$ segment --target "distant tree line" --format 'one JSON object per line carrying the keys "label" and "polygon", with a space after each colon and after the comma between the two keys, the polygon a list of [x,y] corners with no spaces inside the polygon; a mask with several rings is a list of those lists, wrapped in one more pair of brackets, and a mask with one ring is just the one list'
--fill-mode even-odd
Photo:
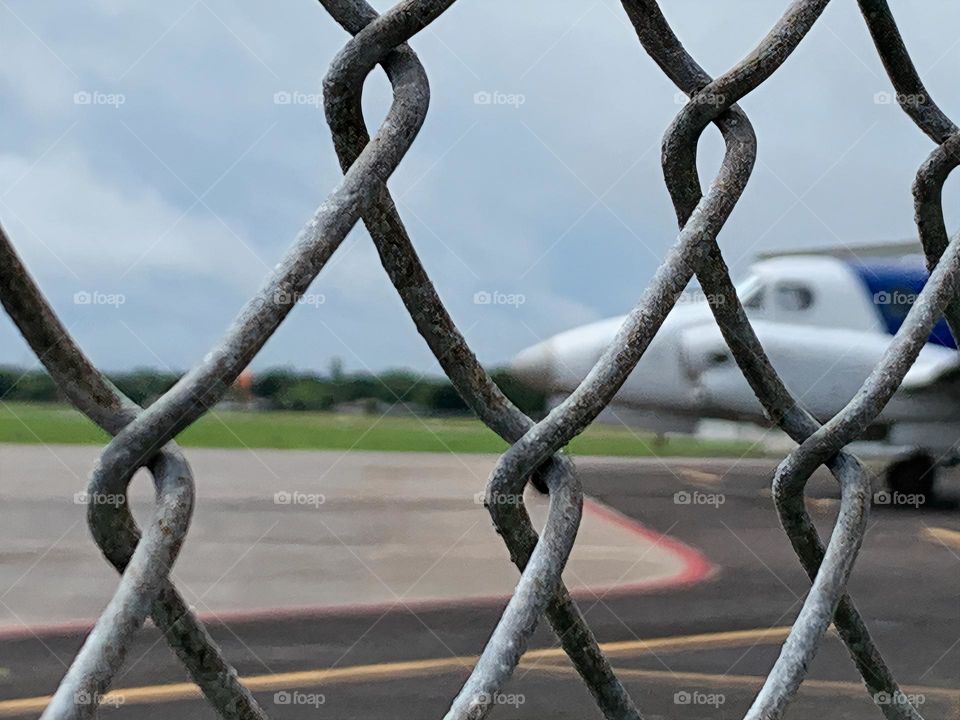
{"label": "distant tree line", "polygon": [[[365,373],[346,373],[336,361],[327,374],[276,368],[254,373],[248,384],[235,386],[226,399],[238,404],[249,404],[257,408],[296,411],[333,411],[349,406],[353,412],[368,406],[371,412],[402,403],[416,412],[431,414],[469,414],[469,409],[446,378],[427,377],[405,370],[392,370],[377,374]],[[6,401],[55,402],[65,400],[45,371],[0,367],[0,398]],[[139,369],[127,372],[108,374],[109,378],[118,389],[141,406],[149,405],[173,386],[179,378],[180,374],[149,369]],[[546,397],[520,383],[504,370],[496,370],[491,375],[506,395],[526,413],[539,416],[543,413]]]}

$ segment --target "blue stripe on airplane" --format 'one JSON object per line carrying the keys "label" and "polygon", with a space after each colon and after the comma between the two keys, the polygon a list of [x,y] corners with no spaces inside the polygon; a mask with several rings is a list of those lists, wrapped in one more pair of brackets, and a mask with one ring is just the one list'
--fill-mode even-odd
{"label": "blue stripe on airplane", "polygon": [[[915,263],[906,261],[897,263],[869,262],[851,262],[850,266],[857,274],[868,290],[882,321],[890,334],[896,333],[902,325],[907,314],[915,299],[925,285],[929,275],[921,259]],[[957,347],[945,320],[941,318],[933,329],[929,342],[951,348]]]}

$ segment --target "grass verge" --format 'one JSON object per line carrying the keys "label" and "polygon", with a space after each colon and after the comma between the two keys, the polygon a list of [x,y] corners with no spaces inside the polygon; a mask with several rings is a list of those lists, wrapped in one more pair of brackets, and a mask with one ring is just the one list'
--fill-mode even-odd
{"label": "grass verge", "polygon": [[[445,418],[380,417],[323,413],[217,411],[208,414],[180,435],[177,440],[186,447],[394,451],[474,453],[501,453],[508,445],[476,419]],[[568,450],[575,454],[634,457],[655,456],[685,456],[754,457],[763,455],[762,448],[743,441],[712,441],[680,435],[658,440],[654,435],[621,426],[596,425],[572,441]],[[108,436],[77,411],[67,406],[57,405],[0,402],[0,442],[35,444],[105,444]]]}

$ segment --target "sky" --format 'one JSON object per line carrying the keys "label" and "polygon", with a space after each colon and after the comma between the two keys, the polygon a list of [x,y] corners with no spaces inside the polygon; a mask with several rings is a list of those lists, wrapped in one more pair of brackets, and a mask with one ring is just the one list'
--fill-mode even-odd
{"label": "sky", "polygon": [[[316,1],[96,0],[89,2],[0,0],[0,220],[65,324],[97,365],[110,372],[142,366],[185,371],[205,357],[341,176],[319,100],[322,76],[347,37]],[[564,329],[626,312],[635,303],[678,232],[660,169],[660,140],[683,101],[641,48],[618,0],[461,0],[412,41],[431,79],[432,101],[425,127],[389,184],[411,236],[445,303],[483,363],[502,365],[521,349]],[[805,42],[771,80],[741,102],[759,135],[759,158],[750,186],[719,239],[735,277],[744,275],[757,252],[902,240],[915,236],[910,188],[918,168],[934,147],[890,99],[891,88],[853,0],[834,0]],[[405,367],[431,375],[440,371],[381,269],[363,226],[356,228],[311,287],[312,302],[299,305],[258,357],[253,368],[284,366],[323,371],[338,357],[353,372]],[[711,74],[720,74],[752,49],[787,6],[786,0],[662,0],[664,12],[689,50]],[[947,113],[960,118],[956,73],[960,55],[960,4],[952,0],[891,0],[928,90]],[[35,366],[36,360],[7,317],[0,314],[0,364]],[[389,106],[389,87],[379,69],[366,82],[367,125],[374,130]],[[700,142],[701,175],[708,182],[720,162],[722,146],[712,127]],[[947,205],[958,184],[947,184]]]}

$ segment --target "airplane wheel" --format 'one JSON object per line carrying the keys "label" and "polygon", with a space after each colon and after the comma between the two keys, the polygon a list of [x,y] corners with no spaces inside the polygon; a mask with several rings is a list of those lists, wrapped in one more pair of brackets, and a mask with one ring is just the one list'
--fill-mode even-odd
{"label": "airplane wheel", "polygon": [[928,497],[932,496],[936,478],[936,465],[932,457],[925,453],[917,453],[909,457],[892,463],[886,471],[887,486],[891,492]]}

